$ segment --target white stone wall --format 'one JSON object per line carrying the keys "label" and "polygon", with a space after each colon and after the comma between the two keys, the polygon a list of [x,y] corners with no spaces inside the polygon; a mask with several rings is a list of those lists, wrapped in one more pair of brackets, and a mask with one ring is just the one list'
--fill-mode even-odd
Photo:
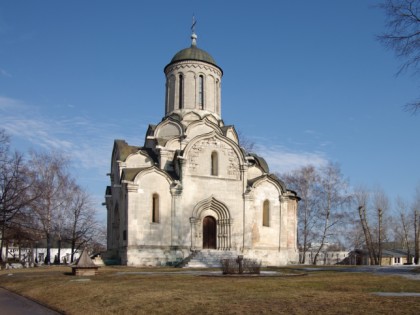
{"label": "white stone wall", "polygon": [[204,110],[215,113],[220,117],[221,113],[221,93],[220,89],[221,85],[221,79],[222,73],[218,68],[204,62],[196,61],[182,61],[170,66],[166,70],[166,76],[167,80],[166,85],[166,115],[169,115],[171,112],[180,110],[179,103],[179,78],[182,74],[184,87],[183,98],[183,109],[193,109],[200,110],[199,97],[199,85],[198,81],[201,74],[204,79]]}

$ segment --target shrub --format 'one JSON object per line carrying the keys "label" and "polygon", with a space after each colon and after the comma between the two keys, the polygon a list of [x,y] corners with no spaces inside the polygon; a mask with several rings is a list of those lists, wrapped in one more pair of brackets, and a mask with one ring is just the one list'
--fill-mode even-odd
{"label": "shrub", "polygon": [[255,274],[260,274],[261,268],[261,261],[259,261],[255,259],[244,259],[243,262],[243,269],[244,273]]}
{"label": "shrub", "polygon": [[[243,258],[245,259],[241,259],[242,263],[242,274],[260,274],[261,266],[261,262],[255,259],[249,259]],[[222,273],[225,274],[240,274],[240,266],[239,259],[229,258],[231,259],[222,259],[221,261],[222,269]]]}

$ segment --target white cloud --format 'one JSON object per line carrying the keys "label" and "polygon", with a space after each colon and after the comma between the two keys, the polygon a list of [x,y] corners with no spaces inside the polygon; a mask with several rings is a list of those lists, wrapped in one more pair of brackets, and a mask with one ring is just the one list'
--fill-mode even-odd
{"label": "white cloud", "polygon": [[117,123],[99,122],[85,116],[55,116],[50,113],[43,114],[41,109],[34,106],[30,106],[19,100],[6,97],[0,95],[0,128],[4,128],[12,138],[12,146],[25,153],[30,149],[60,151],[71,160],[73,168],[73,176],[77,179],[78,183],[89,190],[98,209],[98,216],[103,218],[104,210],[101,204],[103,200],[103,192],[109,180],[106,175],[109,171],[113,143],[114,139],[121,138],[134,145],[141,145],[143,141],[143,135],[139,136],[140,129],[146,129],[146,123],[139,122],[135,125],[126,124],[123,120]]}
{"label": "white cloud", "polygon": [[111,154],[112,146],[118,126],[110,124],[94,122],[84,116],[58,118],[41,114],[37,112],[36,108],[29,106],[18,100],[0,96],[0,125],[14,138],[27,143],[34,149],[40,148],[48,150],[54,150],[61,151],[70,158],[78,169],[82,168],[87,169],[105,174],[106,170],[109,166],[109,159]]}
{"label": "white cloud", "polygon": [[14,99],[6,97],[4,97],[0,95],[0,110],[11,109],[15,109],[22,108],[23,104],[21,101]]}
{"label": "white cloud", "polygon": [[327,165],[328,160],[324,153],[316,151],[314,152],[307,152],[303,151],[297,152],[282,146],[275,145],[260,144],[256,146],[259,153],[267,162],[270,168],[270,172],[275,172],[282,173],[289,172],[300,167],[310,165],[314,165],[315,167]]}

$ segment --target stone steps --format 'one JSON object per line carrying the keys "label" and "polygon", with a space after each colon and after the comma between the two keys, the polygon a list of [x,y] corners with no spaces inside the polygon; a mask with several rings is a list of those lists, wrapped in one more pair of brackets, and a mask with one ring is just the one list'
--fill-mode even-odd
{"label": "stone steps", "polygon": [[183,267],[184,268],[216,268],[221,267],[221,259],[235,259],[238,257],[239,253],[235,251],[208,250],[203,250],[195,253]]}

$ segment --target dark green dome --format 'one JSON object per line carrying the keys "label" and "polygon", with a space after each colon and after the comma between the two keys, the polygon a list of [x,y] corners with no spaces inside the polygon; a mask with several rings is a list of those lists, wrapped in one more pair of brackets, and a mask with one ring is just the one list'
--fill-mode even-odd
{"label": "dark green dome", "polygon": [[197,36],[194,32],[191,36],[192,42],[191,47],[183,49],[176,53],[169,64],[165,67],[164,72],[171,65],[177,62],[190,60],[191,61],[199,61],[207,63],[217,67],[223,74],[223,70],[218,66],[216,62],[210,54],[203,50],[197,47],[196,42]]}
{"label": "dark green dome", "polygon": [[201,49],[196,47],[195,45],[191,45],[191,47],[182,50],[175,54],[170,63],[171,64],[179,61],[190,60],[202,61],[217,66],[217,65],[215,61],[212,56],[205,51]]}

